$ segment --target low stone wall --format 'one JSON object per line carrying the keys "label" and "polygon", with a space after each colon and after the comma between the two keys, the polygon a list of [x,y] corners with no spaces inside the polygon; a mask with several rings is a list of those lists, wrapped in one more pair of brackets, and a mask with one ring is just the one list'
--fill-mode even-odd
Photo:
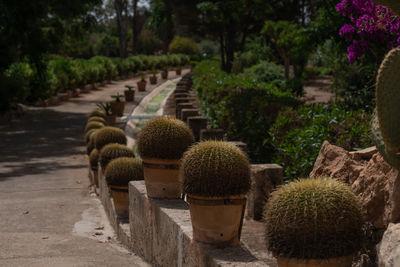
{"label": "low stone wall", "polygon": [[248,250],[243,245],[239,246],[220,249],[213,246],[203,244],[193,241],[190,214],[188,204],[182,200],[165,200],[149,199],[147,196],[144,181],[135,181],[129,183],[130,205],[130,216],[131,246],[135,252],[151,263],[155,266],[268,266],[266,263],[259,260]]}

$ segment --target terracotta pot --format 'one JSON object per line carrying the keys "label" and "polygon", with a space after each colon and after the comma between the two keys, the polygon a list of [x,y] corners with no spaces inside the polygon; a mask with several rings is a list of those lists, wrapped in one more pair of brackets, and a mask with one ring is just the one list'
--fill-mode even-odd
{"label": "terracotta pot", "polygon": [[69,100],[72,96],[73,98],[73,91],[71,90],[67,90],[66,93],[68,97]]}
{"label": "terracotta pot", "polygon": [[124,91],[125,99],[128,102],[132,102],[134,101],[135,91],[133,90],[126,90]]}
{"label": "terracotta pot", "polygon": [[144,176],[145,183],[148,197],[153,198],[161,198],[176,199],[181,197],[181,193],[182,181],[180,180],[179,173],[180,160],[173,160],[150,158],[142,158],[143,162]]}
{"label": "terracotta pot", "polygon": [[73,97],[78,97],[80,95],[81,91],[79,88],[77,88],[73,90]]}
{"label": "terracotta pot", "polygon": [[123,116],[125,104],[125,101],[121,101],[117,102],[116,101],[112,101],[111,103],[110,101],[111,106],[112,114],[116,114],[116,116]]}
{"label": "terracotta pot", "polygon": [[174,71],[176,71],[176,75],[181,75],[181,68],[178,68]]}
{"label": "terracotta pot", "polygon": [[93,173],[93,183],[96,187],[100,187],[99,186],[98,172],[97,168],[96,169],[92,169]]}
{"label": "terracotta pot", "polygon": [[157,76],[153,75],[155,76],[151,76],[149,77],[150,83],[151,84],[156,84],[157,82]]}
{"label": "terracotta pot", "polygon": [[116,212],[118,216],[124,218],[128,218],[129,216],[129,197],[128,186],[115,186],[111,185],[110,188],[113,199]]}
{"label": "terracotta pot", "polygon": [[114,115],[109,115],[105,117],[105,118],[107,125],[111,126],[115,125],[116,119],[116,114],[112,114]]}
{"label": "terracotta pot", "polygon": [[49,99],[45,99],[44,101],[43,99],[42,105],[43,103],[43,107],[48,107],[50,104],[50,100]]}
{"label": "terracotta pot", "polygon": [[164,70],[165,71],[161,71],[162,80],[163,79],[168,79],[168,71]]}
{"label": "terracotta pot", "polygon": [[138,83],[137,81],[137,86],[139,91],[144,91],[146,90],[146,86],[147,82],[145,81],[139,81]]}
{"label": "terracotta pot", "polygon": [[234,246],[239,244],[240,235],[246,201],[246,199],[244,195],[226,197],[204,197],[192,195],[187,195],[187,201],[190,205],[190,211],[192,223],[194,240],[204,243],[217,245],[222,247],[227,246]]}
{"label": "terracotta pot", "polygon": [[277,257],[278,265],[280,267],[351,267],[352,263],[353,255],[348,255],[348,256],[326,259],[308,259],[310,260],[291,258]]}
{"label": "terracotta pot", "polygon": [[102,86],[106,86],[107,82],[106,80],[105,80],[101,82],[100,85],[100,86],[104,87]]}

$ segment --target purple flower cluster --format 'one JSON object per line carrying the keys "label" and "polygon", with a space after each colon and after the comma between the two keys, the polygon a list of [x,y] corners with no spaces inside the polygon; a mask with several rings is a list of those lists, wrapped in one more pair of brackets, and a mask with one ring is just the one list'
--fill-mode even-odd
{"label": "purple flower cluster", "polygon": [[348,54],[348,58],[351,64],[353,63],[364,54],[369,47],[374,44],[379,45],[384,45],[389,49],[400,45],[400,18],[392,13],[391,13],[389,9],[375,3],[371,0],[343,0],[336,5],[336,10],[344,16],[349,16],[351,23],[343,25],[338,34],[351,43],[347,49]]}

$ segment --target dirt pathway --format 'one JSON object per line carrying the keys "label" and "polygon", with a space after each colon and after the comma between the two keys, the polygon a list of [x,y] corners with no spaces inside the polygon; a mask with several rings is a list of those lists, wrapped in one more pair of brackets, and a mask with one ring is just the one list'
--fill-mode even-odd
{"label": "dirt pathway", "polygon": [[[83,131],[88,112],[96,107],[97,102],[110,100],[109,95],[124,91],[124,84],[134,84],[137,80],[118,81],[99,90],[54,107],[44,108],[34,108],[18,121],[0,129],[0,237],[0,266],[148,266],[141,259],[121,246],[115,238],[112,230],[109,225],[103,209],[97,197],[90,196],[89,191],[88,166],[83,137]],[[137,94],[135,103],[127,106],[125,112],[130,113],[140,100],[156,86],[152,86],[147,92]],[[170,78],[176,77],[171,71]]]}
{"label": "dirt pathway", "polygon": [[331,76],[317,76],[305,81],[304,88],[304,94],[303,99],[305,102],[305,104],[325,104],[334,102],[335,96],[334,94],[328,91],[328,90],[332,83],[332,79]]}

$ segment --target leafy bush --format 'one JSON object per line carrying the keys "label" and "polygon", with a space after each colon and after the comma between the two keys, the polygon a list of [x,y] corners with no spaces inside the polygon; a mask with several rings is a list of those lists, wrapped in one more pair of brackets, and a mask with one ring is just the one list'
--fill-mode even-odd
{"label": "leafy bush", "polygon": [[261,61],[260,63],[244,70],[244,74],[248,76],[253,78],[255,81],[265,83],[272,83],[279,87],[280,88],[284,87],[285,83],[284,70],[282,66],[280,66],[268,61]]}
{"label": "leafy bush", "polygon": [[235,57],[232,68],[232,72],[235,73],[241,73],[246,68],[248,68],[258,63],[259,59],[259,57],[252,51],[248,51],[243,53],[242,53]]}
{"label": "leafy bush", "polygon": [[151,31],[146,29],[141,32],[138,42],[138,50],[140,53],[147,54],[153,54],[157,52],[162,49],[163,44],[161,40],[157,38],[155,34]]}
{"label": "leafy bush", "polygon": [[276,150],[273,161],[284,166],[285,178],[290,179],[294,179],[308,176],[312,169],[321,147],[322,143],[326,140],[347,150],[352,150],[371,146],[372,142],[369,136],[370,129],[369,122],[372,119],[370,115],[361,110],[355,111],[347,110],[342,106],[337,104],[326,107],[316,105],[310,106],[303,106],[297,109],[288,108],[282,111],[273,125],[270,130],[273,145]]}
{"label": "leafy bush", "polygon": [[109,57],[115,57],[119,56],[119,41],[118,37],[106,34],[100,40],[96,45],[95,50],[97,55],[101,55]]}
{"label": "leafy bush", "polygon": [[14,63],[5,71],[5,76],[10,79],[10,82],[14,85],[13,88],[12,95],[13,101],[22,102],[26,100],[30,93],[30,83],[33,75],[33,71],[28,63],[24,62]]}
{"label": "leafy bush", "polygon": [[219,48],[218,42],[217,44],[216,42],[209,40],[203,40],[198,43],[198,46],[202,57],[206,58],[210,58],[217,54],[218,54]]}
{"label": "leafy bush", "polygon": [[268,162],[271,158],[272,148],[270,144],[270,138],[268,134],[269,128],[274,122],[279,112],[279,110],[286,106],[295,106],[297,102],[290,92],[284,91],[279,89],[272,83],[261,83],[254,80],[245,74],[241,75],[228,74],[220,70],[217,61],[206,60],[198,64],[194,70],[193,78],[194,80],[194,86],[197,91],[202,104],[203,111],[211,120],[212,126],[216,127],[220,127],[226,130],[230,139],[240,140],[248,144],[249,154],[253,162]]}
{"label": "leafy bush", "polygon": [[177,54],[196,55],[200,53],[199,47],[197,45],[192,39],[184,37],[176,36],[175,36],[169,46],[169,52],[175,54]]}

